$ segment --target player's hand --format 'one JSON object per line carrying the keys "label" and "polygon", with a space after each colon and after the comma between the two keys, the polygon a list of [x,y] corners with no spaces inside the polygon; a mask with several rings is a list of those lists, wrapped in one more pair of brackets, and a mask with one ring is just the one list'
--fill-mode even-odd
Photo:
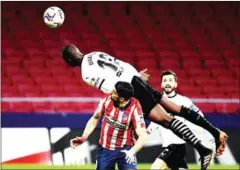
{"label": "player's hand", "polygon": [[141,76],[141,77],[143,80],[148,82],[148,81],[150,77],[150,75],[146,73],[147,69],[145,69],[139,72]]}
{"label": "player's hand", "polygon": [[86,140],[86,138],[84,137],[76,137],[70,140],[70,146],[74,149],[78,146],[85,142]]}
{"label": "player's hand", "polygon": [[220,145],[218,149],[217,147],[217,154],[216,152],[217,156],[218,156],[222,155],[225,150],[226,145],[228,137],[228,136],[225,132],[221,131],[220,132],[220,139],[221,145]]}
{"label": "player's hand", "polygon": [[122,150],[121,152],[125,153],[126,154],[126,158],[125,158],[127,161],[127,163],[131,164],[136,162],[136,158],[134,154],[131,150]]}

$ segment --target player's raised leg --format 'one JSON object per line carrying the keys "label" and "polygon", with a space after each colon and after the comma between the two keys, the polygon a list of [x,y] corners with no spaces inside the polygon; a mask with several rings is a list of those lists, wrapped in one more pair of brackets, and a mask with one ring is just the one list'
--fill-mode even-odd
{"label": "player's raised leg", "polygon": [[201,157],[201,164],[202,168],[200,169],[204,170],[208,167],[211,161],[213,153],[213,151],[209,149],[202,145],[200,141],[184,123],[179,120],[168,115],[166,111],[158,104],[151,110],[151,111],[148,117],[148,119],[158,124],[162,125],[166,128],[170,129],[178,136],[183,139],[197,149]]}
{"label": "player's raised leg", "polygon": [[211,156],[207,163],[205,158],[208,158],[208,155],[212,156],[212,151],[207,148],[206,149],[192,132],[184,123],[177,119],[170,116],[159,103],[160,99],[162,95],[159,91],[159,100],[157,97],[154,90],[144,81],[138,77],[135,76],[132,81],[132,84],[134,88],[134,97],[138,99],[141,105],[146,118],[171,130],[178,136],[183,139],[196,148],[201,156],[201,160],[206,163],[204,164],[202,163],[202,169],[206,169],[208,166],[210,162],[211,158]]}
{"label": "player's raised leg", "polygon": [[227,135],[225,132],[221,131],[215,127],[206,119],[199,114],[192,110],[186,107],[182,106],[180,106],[171,101],[166,97],[163,96],[160,101],[160,104],[166,109],[170,112],[180,116],[201,127],[202,127],[207,130],[214,136],[216,145],[217,153],[217,154],[221,154],[224,148],[225,148],[225,144],[228,136]]}
{"label": "player's raised leg", "polygon": [[[227,138],[227,134],[221,131],[215,127],[206,119],[198,113],[198,111],[189,108],[182,105],[179,105],[175,103],[166,97],[162,95],[162,93],[154,89],[150,89],[153,91],[154,96],[156,100],[160,101],[160,103],[167,112],[183,117],[187,120],[207,130],[212,134],[215,139],[215,140],[217,155],[221,155],[224,151]],[[177,87],[177,77],[175,73],[169,70],[167,70],[162,72],[161,76],[162,80],[162,87],[165,93],[173,93],[175,88]],[[171,85],[173,86],[170,86],[170,82],[167,83],[167,79],[165,83],[166,76],[167,76],[172,79],[171,80]],[[164,83],[167,87],[163,87]],[[165,77],[164,81],[163,77]]]}

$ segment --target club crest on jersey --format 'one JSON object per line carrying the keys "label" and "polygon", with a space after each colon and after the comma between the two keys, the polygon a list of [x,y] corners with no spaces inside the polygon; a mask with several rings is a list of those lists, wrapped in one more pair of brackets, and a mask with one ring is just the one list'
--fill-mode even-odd
{"label": "club crest on jersey", "polygon": [[122,117],[122,119],[125,123],[128,119],[128,115],[124,113]]}

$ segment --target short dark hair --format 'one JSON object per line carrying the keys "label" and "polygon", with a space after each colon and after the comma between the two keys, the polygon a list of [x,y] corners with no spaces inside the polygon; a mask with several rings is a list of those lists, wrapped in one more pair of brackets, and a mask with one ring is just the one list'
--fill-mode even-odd
{"label": "short dark hair", "polygon": [[175,73],[173,71],[169,70],[164,70],[161,74],[161,78],[162,80],[163,76],[168,75],[173,75],[175,80],[176,81],[177,81],[177,77]]}
{"label": "short dark hair", "polygon": [[62,50],[61,55],[63,59],[68,65],[72,66],[76,66],[77,64],[73,58],[72,60],[73,56],[73,55],[76,49],[75,45],[71,44],[64,46]]}
{"label": "short dark hair", "polygon": [[132,85],[129,83],[121,81],[120,81],[116,83],[115,88],[120,98],[121,97],[122,97],[126,100],[129,100],[132,96],[133,98],[134,93],[134,89]]}
{"label": "short dark hair", "polygon": [[75,46],[71,44],[64,46],[61,53],[62,57],[64,60],[68,59],[71,55],[73,51]]}

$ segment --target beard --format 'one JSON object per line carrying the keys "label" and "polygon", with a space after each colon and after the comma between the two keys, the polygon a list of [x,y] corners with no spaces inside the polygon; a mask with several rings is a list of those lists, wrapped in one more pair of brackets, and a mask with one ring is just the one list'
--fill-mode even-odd
{"label": "beard", "polygon": [[163,90],[166,94],[168,94],[172,93],[175,89],[174,87],[166,86],[168,87],[164,87]]}
{"label": "beard", "polygon": [[110,99],[113,101],[114,107],[118,108],[120,105],[120,100],[116,100],[112,98]]}

